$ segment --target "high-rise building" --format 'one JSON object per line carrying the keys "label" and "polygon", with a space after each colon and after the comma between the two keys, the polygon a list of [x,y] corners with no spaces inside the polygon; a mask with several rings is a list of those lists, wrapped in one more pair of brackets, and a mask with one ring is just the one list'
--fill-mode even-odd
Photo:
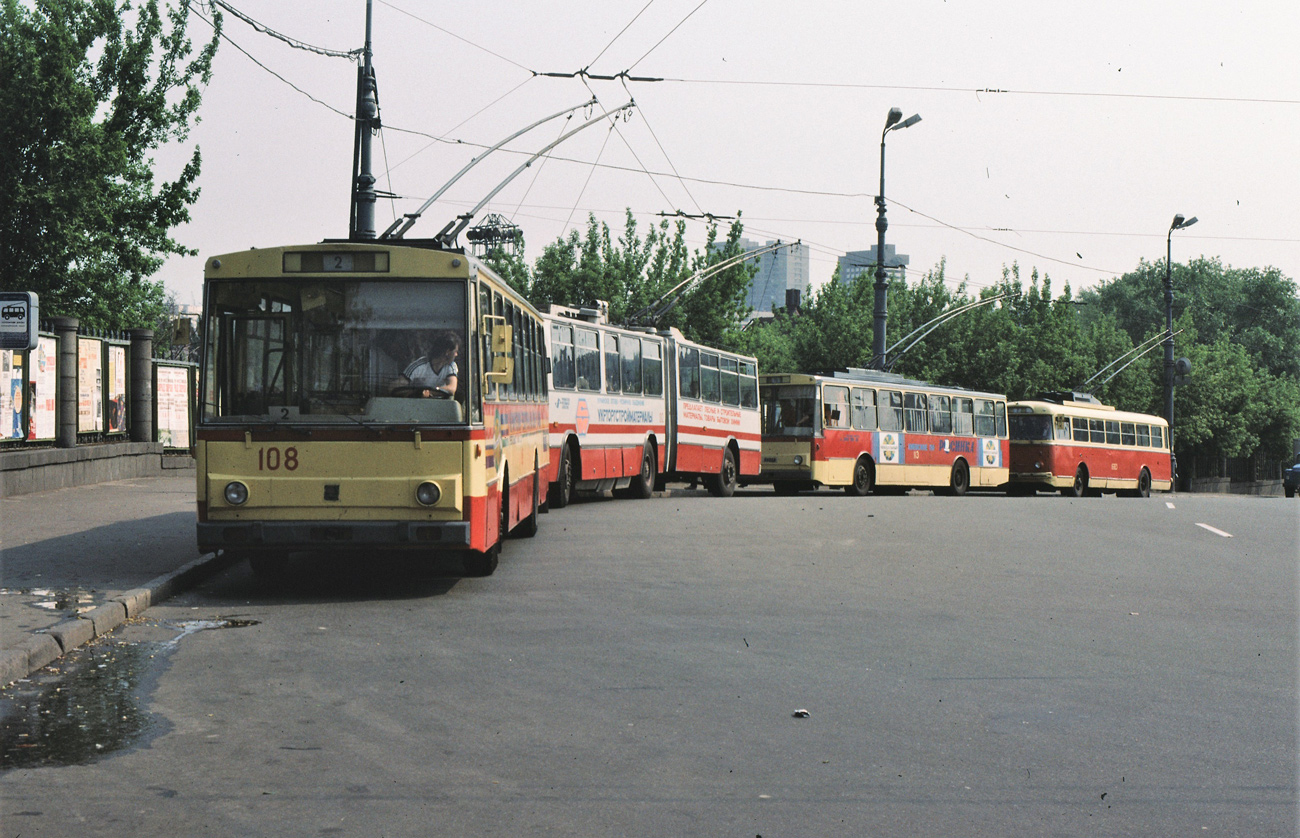
{"label": "high-rise building", "polygon": [[[774,308],[784,308],[786,304],[788,290],[799,290],[801,298],[807,295],[809,281],[810,261],[808,248],[800,244],[793,244],[748,260],[745,265],[757,265],[758,271],[753,278],[747,299],[748,306],[753,310],[751,316],[765,316],[770,314]],[[772,241],[762,244],[742,238],[737,241],[742,250],[748,253],[777,243]],[[719,250],[723,243],[715,243],[714,248]]]}
{"label": "high-rise building", "polygon": [[[839,258],[839,280],[844,283],[852,282],[858,276],[865,273],[873,280],[877,261],[877,247],[873,246],[867,250],[849,252]],[[896,253],[894,245],[886,244],[884,250],[884,263],[888,277],[891,281],[902,278],[911,258],[907,255]]]}

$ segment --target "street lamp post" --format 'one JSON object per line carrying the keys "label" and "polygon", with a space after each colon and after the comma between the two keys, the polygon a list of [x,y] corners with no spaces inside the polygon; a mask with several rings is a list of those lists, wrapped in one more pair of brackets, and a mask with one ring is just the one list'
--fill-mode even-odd
{"label": "street lamp post", "polygon": [[1165,417],[1167,421],[1170,438],[1168,442],[1170,455],[1171,481],[1176,482],[1176,457],[1174,453],[1172,434],[1174,426],[1174,390],[1175,370],[1173,328],[1173,296],[1171,246],[1172,232],[1195,224],[1199,220],[1195,217],[1186,220],[1182,214],[1176,214],[1167,234],[1167,252],[1164,288],[1166,323],[1166,335],[1163,343],[1164,355]]}
{"label": "street lamp post", "polygon": [[885,194],[885,137],[890,131],[909,127],[922,120],[918,114],[903,120],[900,108],[890,108],[880,144],[880,179],[879,192],[875,199],[877,210],[876,229],[878,234],[874,291],[874,314],[873,351],[874,365],[879,369],[883,363],[886,346],[887,302],[888,281],[885,266],[885,233],[887,229]]}

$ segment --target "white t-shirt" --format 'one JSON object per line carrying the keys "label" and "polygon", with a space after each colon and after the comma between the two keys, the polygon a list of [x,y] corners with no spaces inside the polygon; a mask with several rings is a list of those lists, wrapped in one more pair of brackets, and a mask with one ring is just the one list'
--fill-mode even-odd
{"label": "white t-shirt", "polygon": [[437,371],[433,370],[428,358],[421,358],[414,361],[404,370],[403,375],[415,386],[430,389],[446,385],[449,378],[458,376],[458,368],[456,362],[452,361]]}

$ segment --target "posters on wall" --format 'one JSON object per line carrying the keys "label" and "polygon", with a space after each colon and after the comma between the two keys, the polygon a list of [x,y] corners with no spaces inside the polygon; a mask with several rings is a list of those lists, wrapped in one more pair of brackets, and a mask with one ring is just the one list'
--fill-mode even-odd
{"label": "posters on wall", "polygon": [[112,433],[120,433],[126,431],[126,347],[109,345],[108,350],[108,401],[107,432]]}
{"label": "posters on wall", "polygon": [[56,434],[55,410],[57,377],[57,343],[55,338],[42,336],[38,340],[37,348],[29,353],[30,364],[27,373],[27,402],[30,408],[30,417],[27,438],[31,440],[41,440],[54,439]]}
{"label": "posters on wall", "polygon": [[3,350],[0,354],[0,439],[20,439],[24,436],[22,424],[23,416],[23,357],[21,351]]}
{"label": "posters on wall", "polygon": [[103,378],[101,340],[92,338],[78,338],[78,433],[98,432],[103,430]]}
{"label": "posters on wall", "polygon": [[189,373],[186,367],[171,367],[159,365],[156,369],[156,380],[155,397],[157,412],[157,438],[166,448],[186,448],[190,447],[189,428]]}

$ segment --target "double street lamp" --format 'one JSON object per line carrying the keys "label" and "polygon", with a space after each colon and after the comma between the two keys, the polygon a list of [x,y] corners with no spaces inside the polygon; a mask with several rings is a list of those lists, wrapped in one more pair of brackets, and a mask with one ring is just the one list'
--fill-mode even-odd
{"label": "double street lamp", "polygon": [[1173,298],[1171,249],[1172,232],[1189,227],[1197,222],[1196,216],[1186,220],[1182,214],[1176,214],[1167,233],[1167,252],[1164,288],[1166,323],[1166,335],[1163,343],[1164,355],[1165,417],[1167,421],[1170,438],[1168,442],[1170,455],[1171,479],[1176,481],[1176,458],[1174,454],[1172,435],[1174,424],[1174,392],[1176,369],[1176,363],[1174,359]]}
{"label": "double street lamp", "polygon": [[890,108],[882,135],[880,150],[880,179],[879,192],[875,199],[877,210],[876,228],[878,235],[874,291],[874,328],[872,353],[877,365],[883,364],[886,347],[887,300],[888,283],[885,265],[885,234],[887,227],[885,197],[885,137],[891,131],[910,127],[922,120],[918,114],[903,120],[900,108]]}

